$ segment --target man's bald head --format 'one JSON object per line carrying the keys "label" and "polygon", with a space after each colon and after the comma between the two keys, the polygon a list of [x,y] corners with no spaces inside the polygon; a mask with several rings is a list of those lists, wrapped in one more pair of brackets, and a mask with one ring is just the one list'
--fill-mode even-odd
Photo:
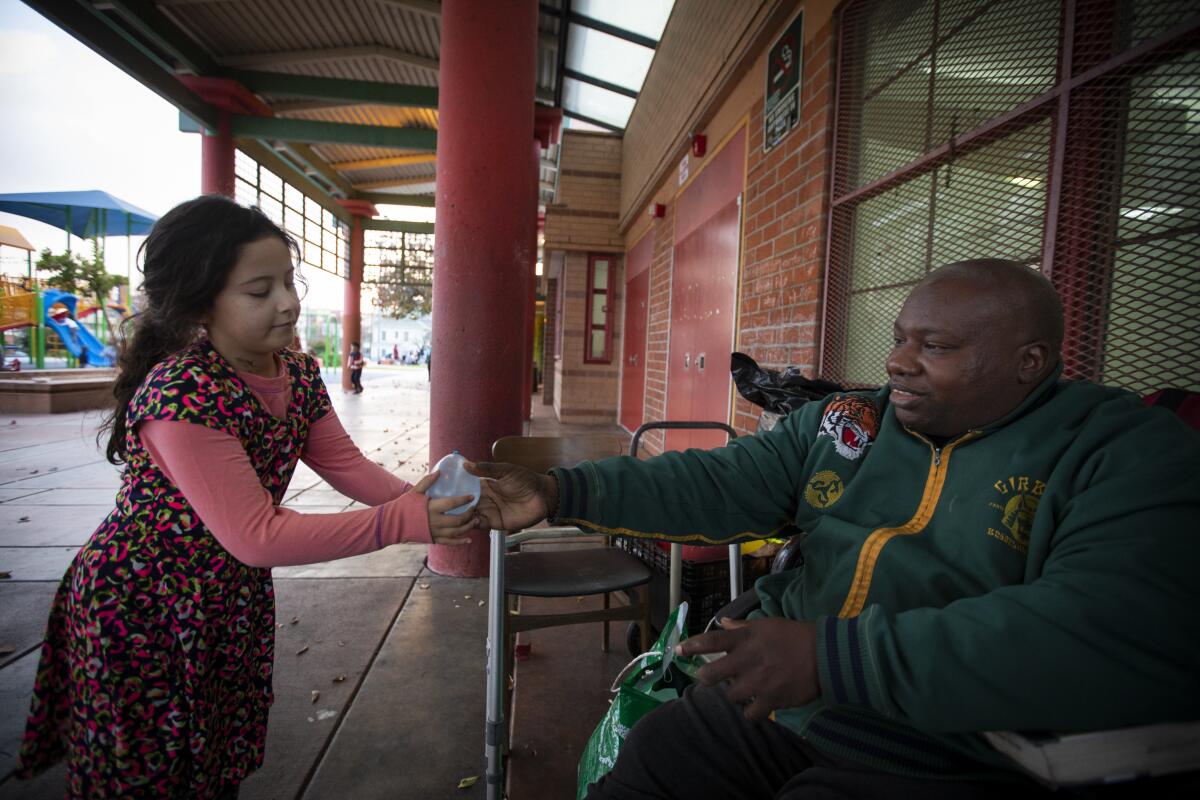
{"label": "man's bald head", "polygon": [[1045,340],[1050,344],[1055,362],[1060,354],[1063,337],[1063,310],[1058,294],[1051,283],[1042,273],[1016,261],[997,259],[976,259],[951,263],[932,272],[920,283],[928,286],[945,280],[974,284],[979,290],[979,310],[981,314],[998,314],[1009,319],[1013,324],[1013,333],[1024,341]]}
{"label": "man's bald head", "polygon": [[983,259],[953,263],[933,272],[912,289],[895,323],[894,346],[886,365],[891,385],[890,399],[900,422],[917,432],[947,438],[986,427],[1016,409],[1058,365],[1063,332],[1062,311],[1055,291],[1043,276],[1018,262]]}

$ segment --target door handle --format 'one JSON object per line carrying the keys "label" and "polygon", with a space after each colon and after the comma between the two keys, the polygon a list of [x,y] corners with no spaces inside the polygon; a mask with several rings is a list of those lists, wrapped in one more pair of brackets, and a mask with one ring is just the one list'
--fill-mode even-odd
{"label": "door handle", "polygon": [[685,353],[684,357],[683,366],[685,370],[689,369],[691,364],[691,353]]}
{"label": "door handle", "polygon": [[638,354],[631,354],[628,360],[628,363],[633,366],[637,366],[638,360]]}
{"label": "door handle", "polygon": [[697,366],[700,371],[703,371],[705,367],[705,353],[700,353],[697,357]]}

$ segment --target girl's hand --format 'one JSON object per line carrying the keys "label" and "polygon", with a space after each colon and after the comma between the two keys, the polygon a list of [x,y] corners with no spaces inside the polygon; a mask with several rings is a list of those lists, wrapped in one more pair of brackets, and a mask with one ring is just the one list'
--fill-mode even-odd
{"label": "girl's hand", "polygon": [[539,474],[520,466],[506,463],[468,462],[464,465],[468,472],[481,478],[482,495],[476,511],[486,519],[491,528],[512,531],[522,530],[540,521],[558,509],[558,483],[552,476]]}
{"label": "girl's hand", "polygon": [[[470,510],[454,516],[445,512],[470,502],[475,498],[471,495],[430,499],[427,506],[429,526],[432,539],[434,544],[453,546],[465,545],[471,542],[470,533],[486,524],[483,519],[476,511]],[[423,494],[436,482],[438,474],[436,471],[422,478],[411,490]]]}

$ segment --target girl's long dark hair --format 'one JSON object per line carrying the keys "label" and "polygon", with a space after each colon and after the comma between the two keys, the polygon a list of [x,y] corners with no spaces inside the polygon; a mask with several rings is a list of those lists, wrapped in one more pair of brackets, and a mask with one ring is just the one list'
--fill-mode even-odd
{"label": "girl's long dark hair", "polygon": [[[157,362],[199,340],[202,331],[198,318],[209,310],[233,268],[243,246],[270,236],[278,237],[298,256],[297,245],[281,228],[255,208],[244,207],[221,195],[205,195],[178,205],[157,221],[139,251],[143,275],[143,305],[136,316],[122,325],[117,358],[118,373],[113,392],[117,404],[100,428],[99,437],[108,431],[107,461],[120,465],[126,458],[127,407],[135,392]],[[131,321],[132,332],[125,331]]]}

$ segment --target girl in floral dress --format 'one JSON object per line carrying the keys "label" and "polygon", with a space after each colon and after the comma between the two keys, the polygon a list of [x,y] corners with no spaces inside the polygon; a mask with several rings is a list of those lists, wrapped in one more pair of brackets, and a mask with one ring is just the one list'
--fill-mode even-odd
{"label": "girl in floral dress", "polygon": [[[295,243],[263,214],[218,196],[204,196],[177,206],[157,223],[144,244],[145,305],[119,358],[115,411],[107,423],[109,461],[126,464],[115,507],[68,567],[52,606],[18,769],[27,778],[65,757],[71,798],[235,798],[240,783],[262,763],[272,686],[275,615],[270,568],[364,554],[398,542],[464,543],[479,518],[444,513],[470,498],[427,499],[432,474],[413,487],[362,456],[339,424],[313,358],[289,349],[299,311]],[[279,507],[298,460],[302,460],[340,491],[371,508],[332,515],[304,515]]]}

